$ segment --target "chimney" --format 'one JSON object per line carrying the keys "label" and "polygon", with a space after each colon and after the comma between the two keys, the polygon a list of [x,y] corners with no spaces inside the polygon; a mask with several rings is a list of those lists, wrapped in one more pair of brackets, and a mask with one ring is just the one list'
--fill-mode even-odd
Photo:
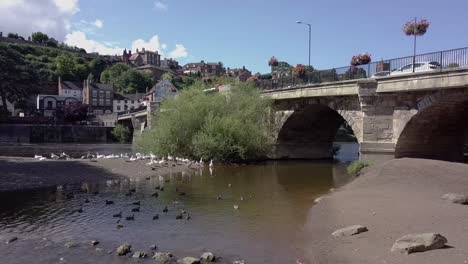
{"label": "chimney", "polygon": [[142,51],[143,52],[145,52],[145,48],[143,46]]}
{"label": "chimney", "polygon": [[58,91],[58,95],[62,95],[62,77],[59,76]]}

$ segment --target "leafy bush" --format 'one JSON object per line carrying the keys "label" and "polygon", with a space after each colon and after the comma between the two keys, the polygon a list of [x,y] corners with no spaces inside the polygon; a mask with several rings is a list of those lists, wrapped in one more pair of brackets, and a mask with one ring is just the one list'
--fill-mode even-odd
{"label": "leafy bush", "polygon": [[359,160],[351,163],[347,168],[347,170],[348,174],[357,175],[355,176],[360,175],[361,172],[363,168],[370,166],[371,164],[365,161],[361,161]]}
{"label": "leafy bush", "polygon": [[113,129],[112,131],[112,135],[121,143],[128,143],[130,139],[130,132],[129,128],[121,124],[117,124]]}
{"label": "leafy bush", "polygon": [[176,98],[167,100],[162,103],[161,111],[155,115],[155,124],[152,129],[144,133],[137,143],[137,149],[144,152],[152,151],[159,156],[172,155],[197,159],[201,158],[205,160],[214,159],[220,161],[236,161],[253,159],[265,156],[270,149],[271,141],[269,136],[270,122],[268,122],[270,101],[263,99],[253,85],[245,84],[236,84],[229,94],[212,93],[207,94],[202,91],[208,87],[198,80],[192,87],[182,91]]}

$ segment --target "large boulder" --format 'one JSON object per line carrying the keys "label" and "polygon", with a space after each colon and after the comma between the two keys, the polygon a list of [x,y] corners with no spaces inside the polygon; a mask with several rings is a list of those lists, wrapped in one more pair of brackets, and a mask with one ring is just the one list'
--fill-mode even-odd
{"label": "large boulder", "polygon": [[367,227],[360,225],[352,225],[354,226],[350,226],[343,228],[339,229],[333,232],[332,235],[336,237],[345,236],[350,236],[362,233],[368,231]]}
{"label": "large boulder", "polygon": [[437,249],[444,247],[448,240],[443,236],[439,234],[435,233],[423,233],[421,234],[412,234],[406,235],[396,240],[391,249],[392,252],[398,252],[402,253],[409,254],[417,252],[422,252],[430,250]]}
{"label": "large boulder", "polygon": [[131,249],[132,246],[130,244],[126,243],[122,245],[117,248],[116,253],[119,256],[123,256],[129,253],[130,253]]}
{"label": "large boulder", "polygon": [[448,193],[444,195],[443,194],[442,199],[447,200],[453,203],[464,204],[468,204],[468,196],[466,195],[454,193]]}
{"label": "large boulder", "polygon": [[176,262],[179,264],[200,264],[200,260],[192,257],[186,257],[182,259],[180,259]]}
{"label": "large boulder", "polygon": [[157,263],[163,264],[170,263],[172,260],[173,255],[171,253],[167,252],[156,252],[153,257],[153,259],[155,259]]}
{"label": "large boulder", "polygon": [[201,255],[200,259],[206,262],[213,262],[215,261],[215,257],[213,253],[209,252],[206,252]]}

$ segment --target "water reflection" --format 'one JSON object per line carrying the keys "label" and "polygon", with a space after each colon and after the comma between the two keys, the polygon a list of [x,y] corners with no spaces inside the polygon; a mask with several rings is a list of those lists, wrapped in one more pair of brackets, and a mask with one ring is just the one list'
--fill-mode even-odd
{"label": "water reflection", "polygon": [[[13,234],[21,238],[15,246],[20,248],[28,243],[36,247],[42,245],[44,237],[53,242],[45,251],[13,250],[0,242],[0,254],[6,258],[8,263],[26,259],[39,263],[50,263],[51,258],[65,254],[71,263],[81,263],[80,255],[87,254],[95,262],[118,262],[123,260],[111,255],[97,255],[87,246],[63,252],[63,243],[70,240],[81,242],[96,239],[101,240],[101,246],[107,249],[115,249],[120,243],[129,242],[138,250],[148,251],[148,246],[157,242],[161,250],[169,250],[178,256],[197,255],[206,249],[223,256],[226,262],[239,258],[247,259],[251,263],[291,263],[301,255],[302,242],[307,239],[303,234],[304,227],[308,225],[307,216],[315,198],[338,186],[345,184],[350,179],[344,172],[344,165],[330,162],[281,161],[239,166],[217,166],[212,170],[208,169],[165,175],[156,174],[148,180],[110,180],[95,184],[85,183],[35,190],[31,192],[6,193],[0,194],[0,238],[4,239]],[[116,229],[116,219],[111,216],[121,211],[124,216],[135,214],[135,221],[120,220],[124,228]],[[183,208],[192,216],[191,220],[176,220],[176,216]],[[141,201],[141,212],[131,212],[135,201]],[[104,200],[112,200],[114,205],[106,205]],[[152,220],[155,214],[160,214],[160,220]],[[166,205],[169,209],[168,214],[161,211]],[[238,205],[239,209],[235,210],[233,205]],[[159,195],[154,197],[156,191]]]}

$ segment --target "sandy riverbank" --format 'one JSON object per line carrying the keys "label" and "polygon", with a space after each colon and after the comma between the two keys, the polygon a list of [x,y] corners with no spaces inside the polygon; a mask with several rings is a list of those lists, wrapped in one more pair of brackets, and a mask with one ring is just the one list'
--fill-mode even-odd
{"label": "sandy riverbank", "polygon": [[[416,263],[468,263],[468,205],[453,204],[440,198],[443,194],[452,192],[468,194],[468,164],[453,163],[429,160],[411,159],[399,159],[369,168],[367,172],[350,184],[338,190],[327,196],[311,209],[310,215],[311,223],[305,230],[313,239],[313,243],[304,246],[311,263],[357,263],[361,264],[372,263],[403,263],[407,264]],[[442,249],[408,255],[390,252],[392,245],[397,238],[407,234],[433,232],[439,233],[447,237],[449,247]],[[370,231],[352,237],[336,238],[330,234],[337,229],[356,224],[367,226]]]}
{"label": "sandy riverbank", "polygon": [[121,159],[100,159],[96,162],[78,159],[74,160],[53,160],[39,161],[31,158],[9,157],[0,157],[0,191],[25,190],[29,189],[47,187],[57,185],[78,183],[85,182],[95,182],[108,179],[131,178],[144,178],[154,176],[180,172],[188,169],[186,165],[177,164],[159,167],[154,170],[145,165],[149,160],[143,160],[132,162],[126,162]]}

